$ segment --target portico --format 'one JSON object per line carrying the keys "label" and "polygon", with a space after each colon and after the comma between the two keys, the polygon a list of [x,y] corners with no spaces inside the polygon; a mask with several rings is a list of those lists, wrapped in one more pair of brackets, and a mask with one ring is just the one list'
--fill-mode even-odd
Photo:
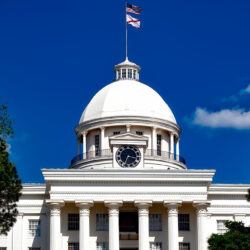
{"label": "portico", "polygon": [[[141,250],[149,250],[152,244],[161,244],[161,249],[179,250],[179,242],[185,242],[185,234],[190,233],[195,234],[194,241],[190,242],[193,246],[197,244],[197,249],[201,250],[206,244],[207,235],[204,229],[206,224],[206,213],[209,202],[205,201],[206,195],[204,188],[213,176],[213,171],[190,171],[168,172],[158,171],[157,175],[151,171],[134,171],[133,176],[138,176],[132,179],[129,175],[129,171],[111,171],[102,178],[102,185],[100,186],[98,181],[99,177],[103,172],[98,171],[70,170],[66,178],[63,170],[43,170],[45,180],[49,180],[50,186],[50,194],[51,200],[47,201],[48,206],[51,210],[50,235],[50,244],[54,250],[61,250],[55,239],[60,235],[69,241],[73,241],[79,242],[79,249],[82,250],[92,249],[99,242],[108,244],[110,250],[119,250],[127,247],[134,248]],[[184,214],[190,214],[190,231],[184,234],[179,230],[178,217],[179,213]],[[79,215],[79,231],[70,232],[66,229],[67,224],[65,221],[71,213]],[[96,226],[98,216],[102,216],[102,218],[107,218],[107,229],[100,231]],[[126,214],[129,227],[128,232],[120,231],[121,224],[119,216]],[[129,225],[129,213],[134,214],[136,211],[136,216],[138,229],[137,230]],[[157,215],[160,219],[161,228],[155,231],[150,222]],[[168,181],[170,177],[175,178],[175,182],[179,182],[178,186]],[[59,232],[62,217],[64,220],[64,228]],[[56,209],[57,213],[57,219],[54,219],[53,211]],[[178,189],[186,190],[178,195]],[[154,199],[148,198],[154,193]],[[179,198],[178,200],[173,200],[173,196]],[[119,179],[119,183],[115,180],[114,176]],[[186,181],[181,181],[184,176]],[[61,176],[64,180],[59,180]]]}

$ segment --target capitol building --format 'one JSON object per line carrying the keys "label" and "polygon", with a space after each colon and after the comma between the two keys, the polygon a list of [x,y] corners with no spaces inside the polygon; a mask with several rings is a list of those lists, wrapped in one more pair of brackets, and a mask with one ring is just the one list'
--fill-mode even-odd
{"label": "capitol building", "polygon": [[250,226],[250,204],[245,198],[250,185],[224,184],[212,184],[215,170],[194,170],[181,155],[181,130],[170,108],[160,95],[151,88],[139,81],[140,66],[127,60],[115,66],[115,81],[101,89],[91,100],[81,115],[80,121],[75,130],[77,142],[77,155],[72,159],[68,169],[41,169],[45,184],[23,184],[22,195],[18,203],[18,215],[16,223],[7,236],[0,236],[0,250],[204,250],[208,249],[207,240],[212,233],[224,233],[226,230],[224,222],[228,220],[241,221]]}

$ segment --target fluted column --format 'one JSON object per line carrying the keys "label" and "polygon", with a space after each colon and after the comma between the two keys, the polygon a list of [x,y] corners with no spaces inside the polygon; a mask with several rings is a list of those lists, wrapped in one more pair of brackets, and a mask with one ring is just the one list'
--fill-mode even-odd
{"label": "fluted column", "polygon": [[62,248],[62,242],[60,232],[61,228],[61,222],[60,218],[61,212],[61,208],[64,204],[64,202],[60,200],[54,200],[56,201],[51,200],[47,200],[46,202],[48,207],[50,208],[50,250],[61,250]]}
{"label": "fluted column", "polygon": [[178,207],[181,205],[181,201],[164,201],[164,206],[167,207],[168,211],[168,250],[177,250],[179,249],[178,232]]}
{"label": "fluted column", "polygon": [[149,250],[149,208],[152,204],[152,201],[135,201],[135,206],[138,207],[138,211],[139,229],[139,250]]}
{"label": "fluted column", "polygon": [[209,202],[203,201],[195,201],[194,200],[193,205],[196,209],[197,223],[197,250],[203,250],[207,249],[207,241],[206,226],[207,212],[207,208],[210,204]]}
{"label": "fluted column", "polygon": [[109,250],[120,250],[119,243],[119,207],[123,204],[122,201],[105,201],[105,206],[107,206],[109,210]]}
{"label": "fluted column", "polygon": [[90,209],[93,205],[93,201],[76,201],[76,206],[79,207],[79,223],[80,221],[79,230],[79,250],[88,250],[90,249],[89,244],[89,232],[90,222],[89,224]]}

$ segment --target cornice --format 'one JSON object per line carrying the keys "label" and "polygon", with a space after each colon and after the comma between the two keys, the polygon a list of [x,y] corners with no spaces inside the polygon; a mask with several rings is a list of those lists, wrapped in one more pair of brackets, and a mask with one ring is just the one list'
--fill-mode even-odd
{"label": "cornice", "polygon": [[24,183],[26,184],[22,184],[22,192],[21,190],[22,195],[45,195],[47,193],[46,188],[46,184],[29,183]]}
{"label": "cornice", "polygon": [[154,118],[150,117],[140,116],[117,116],[113,117],[109,117],[98,119],[94,119],[80,124],[76,126],[75,131],[78,136],[81,130],[90,130],[94,129],[99,128],[102,126],[106,127],[113,126],[123,126],[129,123],[133,126],[150,126],[148,127],[157,126],[157,128],[159,128],[174,132],[175,132],[180,135],[181,131],[180,127],[176,124],[167,120]]}
{"label": "cornice", "polygon": [[145,182],[152,181],[158,182],[159,181],[185,182],[211,182],[215,172],[214,170],[167,170],[146,169],[114,169],[93,169],[89,170],[83,169],[42,169],[42,171],[45,181],[75,181],[73,182],[82,181],[108,181],[112,182],[117,181],[129,181],[127,182],[136,181],[141,181]]}

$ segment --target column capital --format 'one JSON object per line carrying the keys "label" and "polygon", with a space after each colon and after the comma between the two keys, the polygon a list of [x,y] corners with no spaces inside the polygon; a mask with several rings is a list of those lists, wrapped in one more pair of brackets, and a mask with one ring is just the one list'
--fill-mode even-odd
{"label": "column capital", "polygon": [[211,203],[210,201],[193,201],[193,205],[196,209],[197,215],[200,216],[205,216],[207,213],[207,207],[209,207]]}
{"label": "column capital", "polygon": [[147,200],[149,201],[140,200],[142,201],[135,201],[134,203],[135,205],[138,209],[139,217],[142,216],[148,216],[149,212],[149,207],[153,206],[152,205],[152,201]]}
{"label": "column capital", "polygon": [[76,206],[79,207],[79,212],[81,216],[85,216],[84,215],[88,216],[90,213],[90,209],[93,205],[93,201],[89,200],[90,201],[75,201]]}
{"label": "column capital", "polygon": [[154,131],[156,131],[157,127],[155,126],[153,126],[152,129]]}
{"label": "column capital", "polygon": [[55,216],[59,216],[61,212],[61,207],[65,206],[64,205],[64,201],[62,200],[46,200],[46,204],[50,209],[50,215]]}
{"label": "column capital", "polygon": [[123,201],[106,201],[104,202],[105,206],[109,208],[109,214],[110,216],[114,215],[118,215],[119,213],[119,206],[120,208],[123,204]]}
{"label": "column capital", "polygon": [[82,136],[86,136],[88,132],[87,129],[86,131],[82,131],[81,134]]}
{"label": "column capital", "polygon": [[182,201],[164,201],[164,206],[167,207],[168,211],[168,216],[178,216],[178,208],[182,205]]}

